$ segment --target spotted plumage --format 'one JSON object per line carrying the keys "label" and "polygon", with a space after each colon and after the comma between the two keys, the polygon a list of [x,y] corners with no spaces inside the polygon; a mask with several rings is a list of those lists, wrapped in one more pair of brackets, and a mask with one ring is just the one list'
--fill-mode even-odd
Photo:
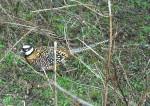
{"label": "spotted plumage", "polygon": [[[33,65],[37,68],[46,70],[53,70],[54,66],[54,48],[52,47],[48,47],[44,46],[36,48],[34,48],[30,45],[25,45],[23,46],[21,51],[26,60],[29,64]],[[86,50],[89,50],[100,44],[108,42],[108,40],[105,41],[101,42],[100,42],[93,44],[90,45],[85,47],[77,48],[69,50],[64,48],[57,48],[56,55],[56,61],[57,65],[59,65],[64,64],[65,60],[69,58],[68,57],[72,55],[73,54],[79,53]]]}
{"label": "spotted plumage", "polygon": [[[52,70],[54,66],[54,50],[51,46],[51,48],[45,47],[34,48],[30,45],[24,45],[22,48],[22,52],[25,58],[28,63],[34,65],[36,68],[41,69],[48,70]],[[63,48],[58,48],[56,52],[56,61],[57,65],[63,64],[68,56],[68,55],[67,51]]]}

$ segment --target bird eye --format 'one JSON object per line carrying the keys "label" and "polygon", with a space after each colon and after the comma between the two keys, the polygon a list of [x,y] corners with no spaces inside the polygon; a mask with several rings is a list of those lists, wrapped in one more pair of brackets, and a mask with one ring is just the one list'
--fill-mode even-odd
{"label": "bird eye", "polygon": [[29,51],[29,49],[25,48],[27,49],[24,49],[25,52]]}

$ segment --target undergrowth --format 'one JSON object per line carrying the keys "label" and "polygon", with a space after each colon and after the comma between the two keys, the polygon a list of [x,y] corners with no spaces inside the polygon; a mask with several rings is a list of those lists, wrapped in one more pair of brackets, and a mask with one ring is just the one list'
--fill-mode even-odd
{"label": "undergrowth", "polygon": [[[39,71],[34,67],[30,66],[20,54],[21,47],[25,44],[30,44],[35,47],[46,46],[53,46],[54,41],[57,41],[58,46],[65,47],[69,49],[66,40],[68,41],[71,48],[79,48],[85,46],[81,41],[82,41],[88,45],[103,41],[109,39],[109,28],[108,5],[106,0],[82,0],[78,1],[74,0],[56,0],[51,2],[50,0],[25,0],[21,1],[15,0],[1,0],[0,5],[0,15],[1,13],[0,22],[0,105],[9,106],[54,106],[54,94],[53,87],[49,87],[48,81],[37,73],[34,71]],[[110,70],[107,81],[108,85],[108,96],[107,105],[114,106],[124,106],[128,105],[135,106],[146,106],[150,105],[150,78],[149,80],[150,72],[149,61],[150,53],[150,26],[149,28],[150,10],[149,1],[145,0],[117,0],[119,1],[111,0],[112,7],[113,27],[113,42],[112,59],[110,67]],[[58,73],[62,75],[57,76],[57,84],[75,96],[95,106],[102,106],[104,103],[104,83],[107,58],[109,44],[108,42],[99,45],[89,50],[74,55],[67,60],[65,65],[57,68]],[[57,90],[58,106],[80,106],[78,105],[74,105],[77,101],[70,97],[62,91]],[[54,79],[54,72],[47,72],[49,79]],[[25,35],[31,28],[35,28],[29,34]],[[105,59],[103,60],[99,57],[101,56]],[[45,74],[40,72],[43,76]],[[50,10],[43,10],[48,9]]]}

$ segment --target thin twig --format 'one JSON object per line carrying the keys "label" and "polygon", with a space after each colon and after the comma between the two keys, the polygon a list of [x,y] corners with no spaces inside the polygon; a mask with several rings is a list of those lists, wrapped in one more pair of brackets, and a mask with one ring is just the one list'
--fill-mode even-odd
{"label": "thin twig", "polygon": [[[56,73],[57,68],[56,70],[57,66],[56,68],[57,62],[56,64],[57,60],[56,61],[57,55],[56,56],[57,47],[57,42],[55,40],[54,45],[54,83],[57,84],[57,71]],[[57,90],[55,86],[54,90],[55,98],[55,106],[57,106]]]}
{"label": "thin twig", "polygon": [[31,24],[35,26],[32,26],[31,26],[18,23],[6,22],[2,22],[3,24],[7,24],[14,25],[22,27],[29,29],[31,29],[31,28],[37,31],[40,31],[38,30],[45,32],[45,33],[48,32],[52,35],[55,35],[56,36],[52,31],[45,29],[40,28],[40,29],[37,27],[36,26],[37,25]]}
{"label": "thin twig", "polygon": [[77,6],[82,5],[87,5],[85,4],[77,4],[73,5],[67,5],[60,7],[55,8],[43,9],[32,11],[31,12],[35,13],[40,12],[44,12],[42,11],[46,12],[45,11],[55,10],[59,10],[63,9]]}
{"label": "thin twig", "polygon": [[[64,29],[64,36],[66,37],[64,37],[69,50],[70,51],[71,51],[71,49],[68,41],[67,34],[67,24],[66,22]],[[69,53],[73,54],[72,53],[72,52]]]}
{"label": "thin twig", "polygon": [[112,66],[113,66],[116,79],[118,88],[121,94],[122,94],[122,98],[121,98],[123,102],[125,102],[127,106],[128,106],[128,103],[127,98],[122,88],[121,89],[121,84],[118,77],[117,73],[117,69],[116,65],[112,62]]}
{"label": "thin twig", "polygon": [[[105,40],[101,42],[99,42],[92,44],[87,45],[84,41],[83,41],[78,38],[78,41],[79,39],[81,43],[81,41],[84,43],[85,47],[73,48],[70,50],[71,54],[75,54],[80,53],[84,51],[90,50],[94,52],[96,55],[102,59],[105,59],[97,53],[93,48],[99,45],[107,43],[109,40]],[[103,47],[100,48],[103,49]]]}
{"label": "thin twig", "polygon": [[82,43],[94,53],[102,60],[105,61],[105,59],[95,51],[92,47],[88,46],[85,42],[79,39],[78,40]]}
{"label": "thin twig", "polygon": [[105,79],[104,94],[104,106],[107,106],[108,98],[108,79],[110,68],[111,61],[112,55],[112,39],[113,41],[112,33],[112,21],[111,6],[111,2],[112,1],[108,0],[108,4],[109,14],[109,28],[110,26],[109,31],[109,47],[108,56],[108,60],[105,72],[105,77],[106,75]]}
{"label": "thin twig", "polygon": [[148,68],[150,64],[150,58],[147,63],[145,68],[144,69],[144,74],[145,72],[147,76],[150,72],[150,68],[149,70]]}
{"label": "thin twig", "polygon": [[101,13],[100,13],[86,5],[85,6],[82,2],[75,0],[70,0],[76,2],[88,9],[97,14],[100,16],[105,17],[109,17],[105,15],[104,15]]}
{"label": "thin twig", "polygon": [[139,100],[138,106],[144,106],[144,102],[145,103],[148,96],[149,94],[150,96],[150,90],[145,90],[147,91],[144,91]]}
{"label": "thin twig", "polygon": [[9,18],[12,22],[13,20],[13,18],[9,15],[11,14],[8,14],[6,10],[3,8],[1,4],[0,3],[0,7]]}
{"label": "thin twig", "polygon": [[23,106],[26,106],[26,104],[25,100],[22,100],[23,104]]}
{"label": "thin twig", "polygon": [[121,59],[117,58],[118,62],[121,67],[122,68],[124,77],[126,81],[130,88],[132,88],[127,76],[126,70],[124,69],[123,65],[120,60]]}
{"label": "thin twig", "polygon": [[53,85],[62,92],[71,97],[72,99],[73,97],[73,100],[77,101],[85,106],[93,106],[93,105],[87,102],[72,94],[57,84],[53,83],[53,81],[48,82],[52,85]]}

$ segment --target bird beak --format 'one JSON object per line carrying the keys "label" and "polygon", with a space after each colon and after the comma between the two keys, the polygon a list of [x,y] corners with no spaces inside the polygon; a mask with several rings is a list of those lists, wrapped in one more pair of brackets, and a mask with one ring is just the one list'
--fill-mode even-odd
{"label": "bird beak", "polygon": [[20,56],[24,56],[24,53],[22,49],[19,53]]}

